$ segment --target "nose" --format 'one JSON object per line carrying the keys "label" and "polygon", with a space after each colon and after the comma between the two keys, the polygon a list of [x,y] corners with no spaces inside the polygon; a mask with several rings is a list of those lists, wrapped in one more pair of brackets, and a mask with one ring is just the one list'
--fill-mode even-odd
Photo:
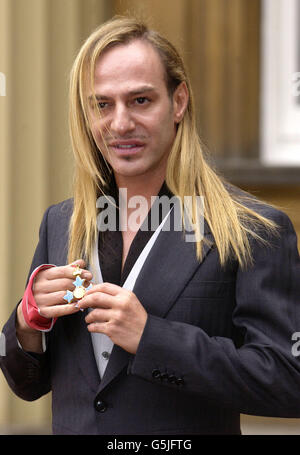
{"label": "nose", "polygon": [[133,120],[131,115],[130,110],[126,105],[122,104],[123,105],[117,105],[114,110],[112,114],[110,125],[111,132],[121,136],[125,135],[129,132],[133,131],[135,127],[135,124]]}

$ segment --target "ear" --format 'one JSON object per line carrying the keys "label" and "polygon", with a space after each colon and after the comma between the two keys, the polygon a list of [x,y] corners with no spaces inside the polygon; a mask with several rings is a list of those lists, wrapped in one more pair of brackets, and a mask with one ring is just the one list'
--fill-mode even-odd
{"label": "ear", "polygon": [[189,96],[188,89],[186,84],[183,80],[177,87],[173,95],[173,100],[174,122],[179,124],[183,117],[186,110],[188,104]]}

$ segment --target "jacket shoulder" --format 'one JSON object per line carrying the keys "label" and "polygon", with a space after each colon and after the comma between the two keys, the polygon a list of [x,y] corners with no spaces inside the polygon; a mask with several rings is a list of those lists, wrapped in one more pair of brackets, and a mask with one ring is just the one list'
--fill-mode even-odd
{"label": "jacket shoulder", "polygon": [[52,230],[52,229],[56,230],[60,226],[65,226],[69,224],[72,215],[73,209],[73,199],[71,198],[52,205],[48,207],[45,213],[44,218],[46,218],[48,229]]}
{"label": "jacket shoulder", "polygon": [[47,210],[51,216],[70,216],[72,215],[73,207],[73,198],[70,198],[55,204],[49,206]]}
{"label": "jacket shoulder", "polygon": [[261,200],[255,196],[245,191],[230,184],[227,184],[226,186],[229,193],[232,197],[235,200],[245,207],[253,211],[259,215],[263,217],[273,221],[279,225],[285,225],[291,223],[289,216],[281,209],[265,201]]}
{"label": "jacket shoulder", "polygon": [[67,260],[67,256],[70,220],[73,212],[73,199],[68,199],[59,203],[49,206],[45,213],[43,223],[42,223],[45,234],[47,244],[48,258],[49,262],[58,265],[64,265]]}

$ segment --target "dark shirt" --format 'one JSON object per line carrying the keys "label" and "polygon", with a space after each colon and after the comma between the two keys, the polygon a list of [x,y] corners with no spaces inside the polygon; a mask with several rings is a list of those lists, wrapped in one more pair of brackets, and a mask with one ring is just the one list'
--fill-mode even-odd
{"label": "dark shirt", "polygon": [[[122,237],[122,233],[119,228],[118,217],[117,218],[117,231],[109,231],[99,232],[99,259],[103,281],[104,282],[109,282],[121,286],[123,286],[131,270],[143,249],[155,231],[151,229],[151,209],[150,209],[146,218],[137,232],[131,244],[124,266],[122,271],[123,240]],[[164,182],[159,192],[158,197],[165,195],[171,198],[173,195],[168,188],[165,182]],[[118,204],[118,191],[115,185],[110,193]],[[159,224],[162,220],[162,210],[159,210]],[[148,230],[143,230],[143,226],[148,225]]]}

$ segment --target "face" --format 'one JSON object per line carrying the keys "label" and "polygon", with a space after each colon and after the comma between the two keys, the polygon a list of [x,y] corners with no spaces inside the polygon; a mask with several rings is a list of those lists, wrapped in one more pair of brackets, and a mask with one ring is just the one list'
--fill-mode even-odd
{"label": "face", "polygon": [[100,151],[112,167],[117,181],[135,177],[145,178],[155,174],[164,175],[168,158],[176,133],[176,125],[183,117],[188,97],[185,83],[180,84],[171,99],[167,90],[163,65],[158,54],[151,45],[139,40],[137,40],[125,45],[121,44],[105,52],[99,59],[95,68],[95,92],[100,113],[91,104],[90,117],[90,125],[96,143]]}

